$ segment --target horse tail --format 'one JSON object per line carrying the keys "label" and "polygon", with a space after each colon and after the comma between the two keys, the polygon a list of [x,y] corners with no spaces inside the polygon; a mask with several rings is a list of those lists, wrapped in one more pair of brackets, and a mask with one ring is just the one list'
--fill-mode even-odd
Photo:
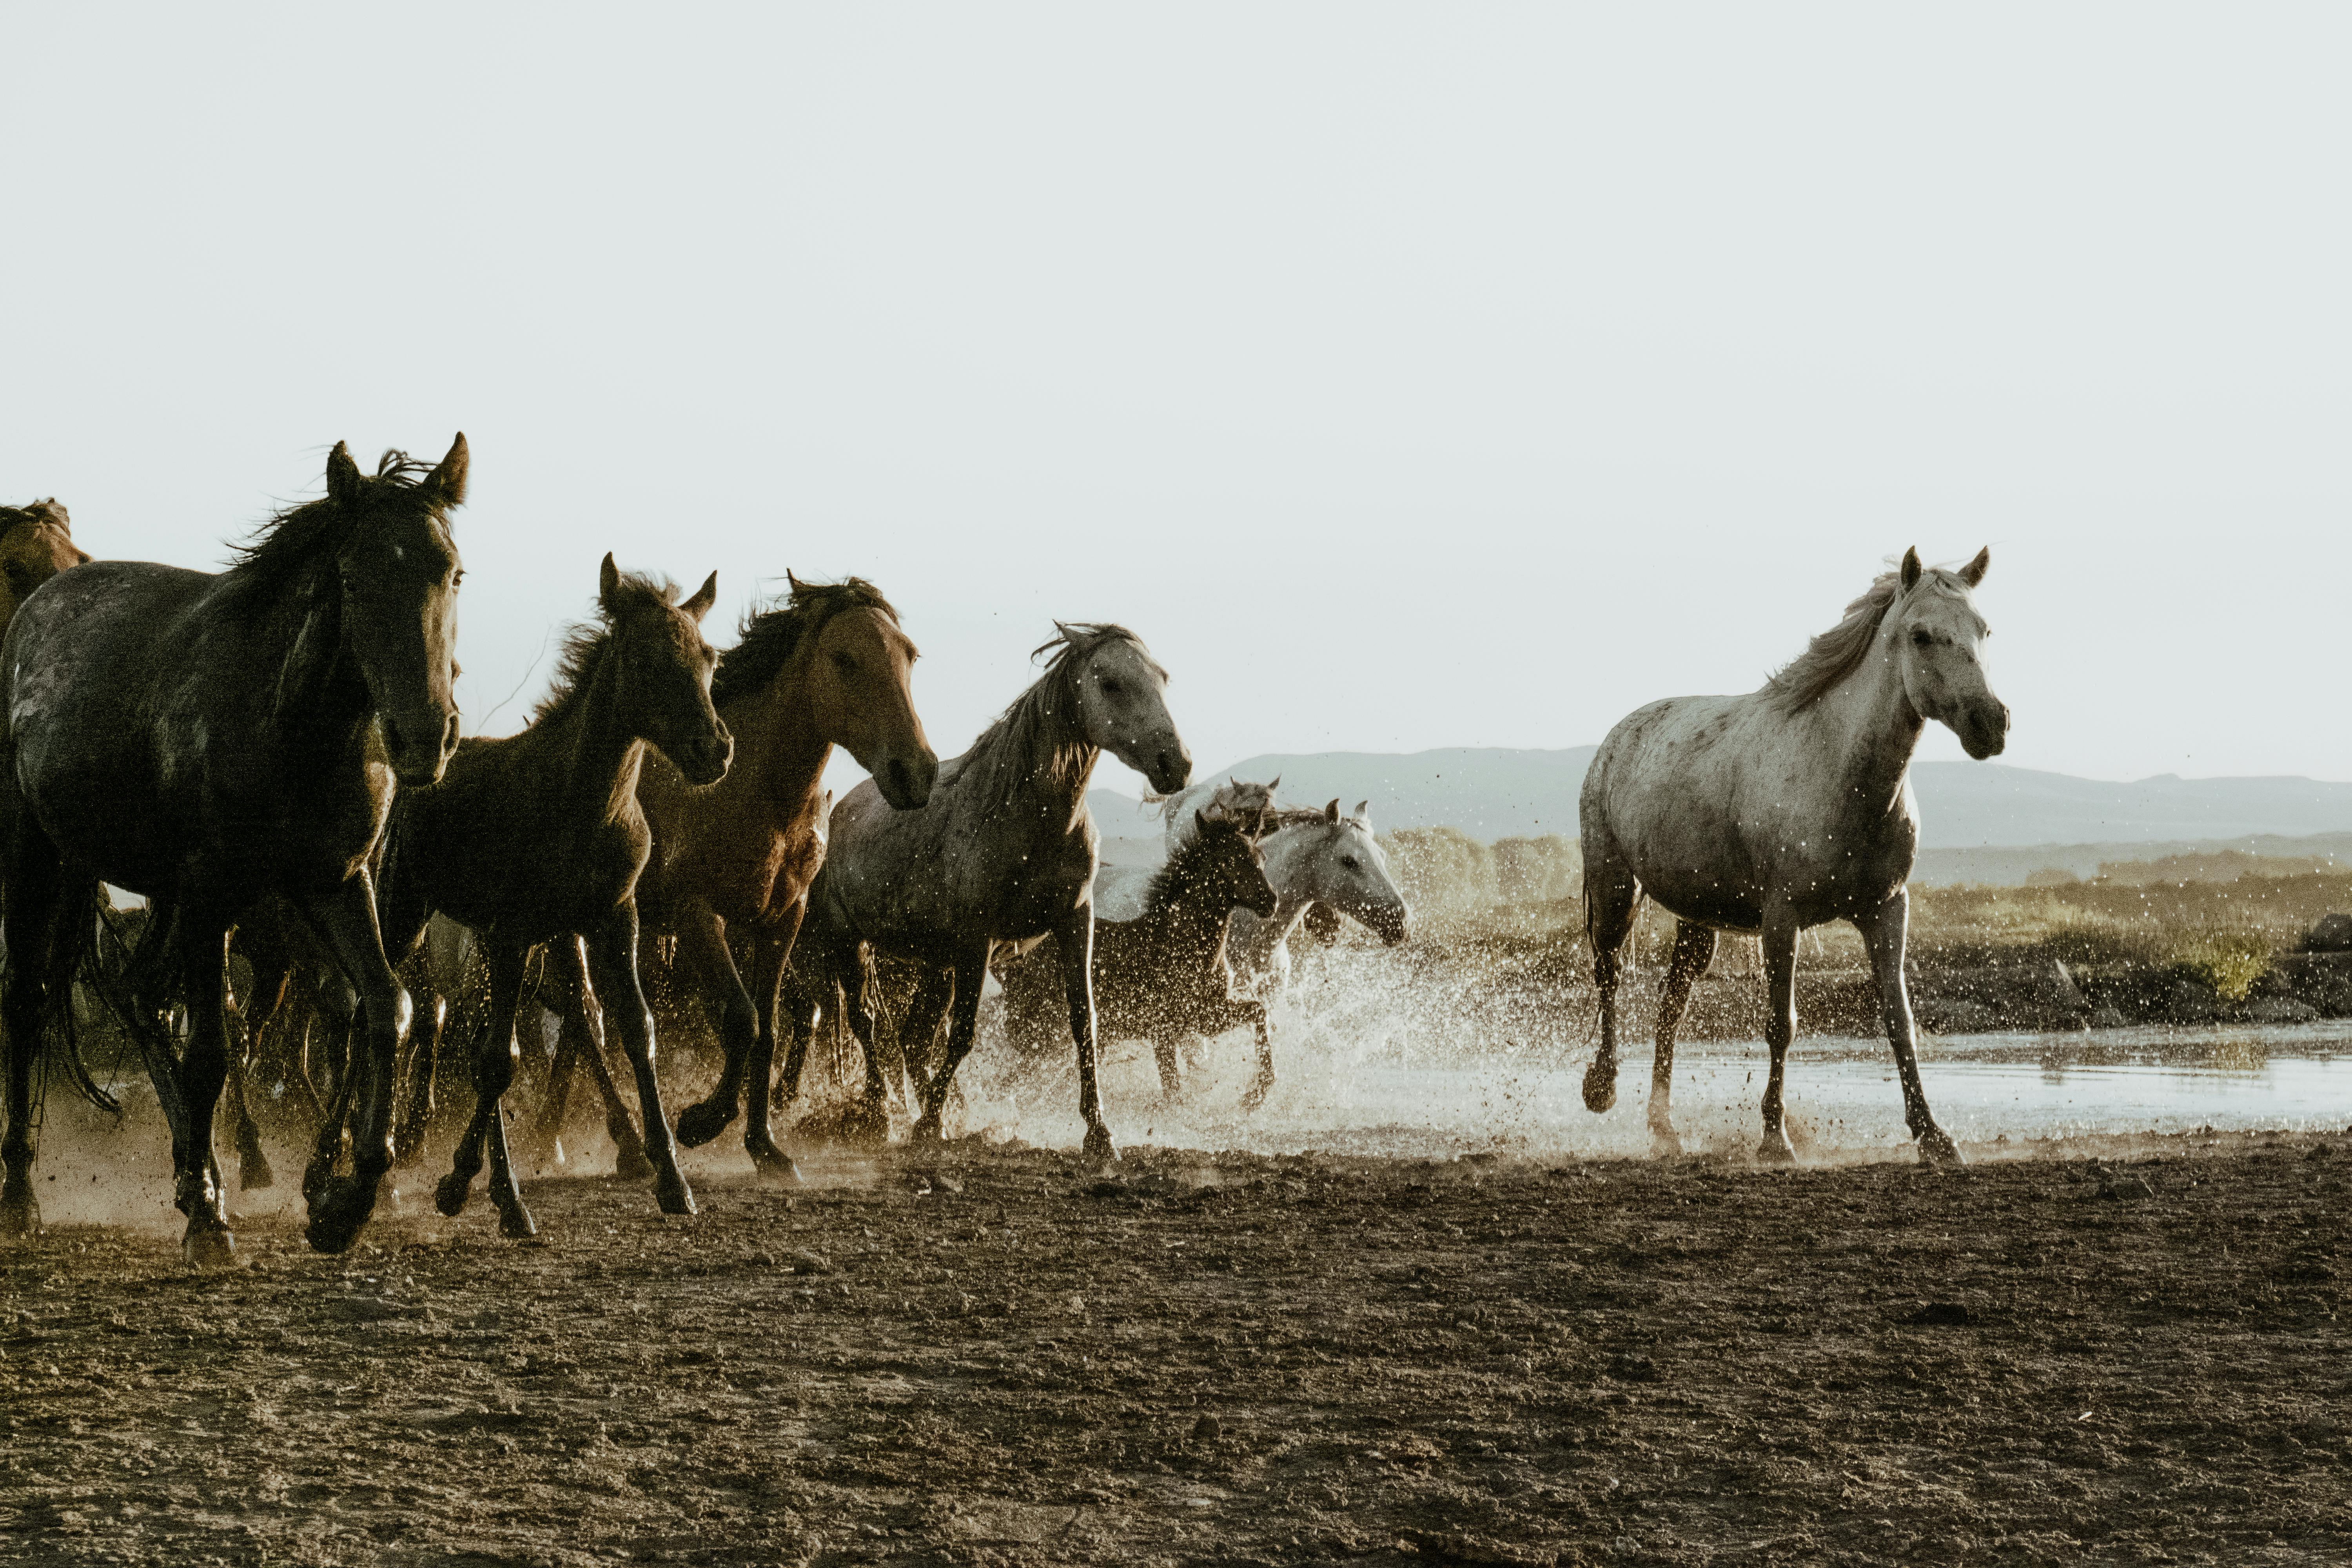
{"label": "horse tail", "polygon": [[[77,980],[83,982],[89,994],[100,999],[127,1029],[133,1026],[124,998],[118,995],[119,979],[129,963],[131,947],[119,914],[102,896],[101,886],[95,878],[62,888],[50,929],[49,951],[41,955],[44,1014],[41,1039],[45,1062],[64,1068],[67,1079],[89,1104],[119,1117],[122,1107],[113,1092],[96,1081],[82,1053],[80,1027],[74,1003]],[[110,949],[114,959],[110,973]]]}

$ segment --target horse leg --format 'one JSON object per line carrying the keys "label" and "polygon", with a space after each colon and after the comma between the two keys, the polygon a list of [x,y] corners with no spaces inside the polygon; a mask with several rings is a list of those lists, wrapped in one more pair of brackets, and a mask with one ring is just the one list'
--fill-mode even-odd
{"label": "horse leg", "polygon": [[1076,1058],[1079,1088],[1079,1112],[1087,1126],[1081,1151],[1087,1160],[1106,1164],[1118,1160],[1116,1146],[1101,1111],[1095,1005],[1092,985],[1093,910],[1090,904],[1081,904],[1056,924],[1055,938]]}
{"label": "horse leg", "polygon": [[[302,1042],[292,1076],[317,1115],[317,1132],[312,1156],[306,1169],[301,1189],[307,1203],[316,1204],[329,1184],[344,1141],[357,1089],[357,1080],[348,1072],[336,1075],[332,1090],[322,1105],[305,1062],[311,1040],[330,1038],[343,1042],[340,1055],[348,1056],[352,1022],[349,1013],[331,1014],[320,1005],[316,992],[306,996]],[[339,1008],[356,1008],[356,996],[346,990],[336,994]],[[320,1054],[331,1059],[339,1052],[322,1045]]]}
{"label": "horse leg", "polygon": [[1682,920],[1679,923],[1660,998],[1648,1121],[1655,1154],[1678,1155],[1683,1152],[1671,1118],[1671,1086],[1675,1036],[1696,981],[1704,974],[1714,955],[1717,939],[1715,929]]}
{"label": "horse leg", "polygon": [[676,927],[680,957],[702,981],[707,994],[717,992],[721,1003],[719,1028],[725,1055],[719,1080],[704,1100],[683,1110],[677,1120],[677,1141],[687,1147],[698,1147],[714,1140],[737,1116],[750,1059],[761,1029],[761,1016],[735,963],[724,936],[723,924],[704,900],[695,900],[685,908]]}
{"label": "horse leg", "polygon": [[1151,1042],[1155,1065],[1160,1083],[1162,1101],[1174,1102],[1181,1094],[1181,1064],[1173,1036],[1165,1021],[1155,1022]]}
{"label": "horse leg", "polygon": [[435,994],[423,1012],[423,1027],[412,1028],[407,1060],[407,1090],[394,1128],[394,1163],[402,1168],[414,1164],[422,1156],[425,1135],[435,1104],[435,1075],[449,1009],[446,997]]}
{"label": "horse leg", "polygon": [[239,1186],[241,1191],[265,1190],[274,1185],[274,1174],[261,1141],[260,1131],[250,1103],[250,1082],[256,1052],[241,1010],[229,1004],[235,1024],[230,1035],[235,1046],[230,1054],[226,1091],[229,1098],[233,1121],[233,1139],[239,1161]]}
{"label": "horse leg", "polygon": [[1864,939],[1871,957],[1879,992],[1884,1020],[1897,1062],[1905,1105],[1906,1125],[1916,1142],[1923,1164],[1958,1164],[1961,1160],[1954,1142],[1936,1122],[1927,1105],[1916,1058],[1914,1044],[1915,1029],[1905,977],[1905,957],[1907,926],[1907,891],[1900,889],[1874,912],[1853,921]]}
{"label": "horse leg", "polygon": [[882,1068],[882,1048],[877,1041],[876,1021],[870,1004],[871,971],[853,948],[853,964],[840,963],[837,952],[828,984],[835,987],[838,1018],[846,1025],[861,1051],[865,1066],[862,1095],[842,1119],[843,1132],[850,1138],[877,1144],[887,1143],[889,1131],[888,1094]]}
{"label": "horse leg", "polygon": [[1241,1099],[1244,1110],[1255,1110],[1262,1104],[1275,1084],[1276,1077],[1266,1008],[1262,1002],[1255,998],[1232,998],[1226,1028],[1234,1022],[1246,1021],[1253,1026],[1257,1049],[1257,1069]]}
{"label": "horse leg", "polygon": [[584,1061],[604,1112],[606,1132],[615,1148],[614,1178],[635,1183],[656,1175],[629,1108],[621,1097],[605,1053],[606,1035],[603,1008],[588,975],[585,948],[576,935],[547,947],[547,978],[564,980],[564,996],[555,1067],[565,1070],[561,1088],[551,1083],[551,1104],[555,1120],[545,1128],[551,1141],[560,1131],[563,1109],[568,1100],[571,1068]]}
{"label": "horse leg", "polygon": [[[959,956],[954,968],[948,972],[950,999],[949,1035],[945,1053],[923,1096],[923,1108],[911,1135],[916,1142],[938,1141],[942,1135],[942,1113],[958,1068],[974,1045],[980,1000],[985,975],[989,945],[983,939]],[[921,1019],[929,1030],[936,1031],[936,1018],[926,1012]],[[911,1006],[908,1016],[918,1016]]]}
{"label": "horse leg", "polygon": [[32,1089],[47,1019],[48,982],[53,964],[62,872],[57,850],[34,824],[28,810],[18,805],[10,837],[5,914],[0,914],[5,951],[5,1038],[0,1045],[6,1065],[5,1135],[0,1135],[0,1234],[29,1235],[40,1229],[40,1214],[32,1179],[37,1141],[32,1109]]}
{"label": "horse leg", "polygon": [[[500,1121],[499,1099],[513,1078],[519,1054],[515,1028],[529,951],[501,942],[483,946],[489,971],[489,1010],[488,1023],[478,1042],[473,1066],[476,1104],[454,1151],[450,1169],[436,1185],[436,1205],[442,1215],[456,1216],[467,1205],[473,1178],[482,1168],[486,1145],[491,1145],[493,1125]],[[521,1200],[509,1157],[505,1163],[506,1191],[500,1191],[494,1175],[491,1196],[501,1211],[501,1231],[511,1236],[529,1236],[536,1230]]]}
{"label": "horse leg", "polygon": [[1762,1106],[1764,1134],[1757,1157],[1767,1163],[1791,1163],[1797,1157],[1785,1128],[1783,1093],[1785,1060],[1796,1029],[1793,993],[1796,947],[1800,931],[1795,916],[1783,906],[1768,903],[1760,942],[1767,989],[1766,1037],[1770,1055],[1769,1075]]}
{"label": "horse leg", "polygon": [[748,1064],[745,1147],[758,1173],[770,1181],[796,1182],[800,1177],[790,1158],[774,1142],[769,1123],[773,1062],[776,1047],[775,1020],[781,981],[805,906],[805,900],[798,901],[776,927],[759,931],[754,940],[753,992],[759,1015],[757,1036]]}
{"label": "horse leg", "polygon": [[345,1100],[351,1108],[353,1169],[348,1177],[329,1177],[310,1205],[306,1237],[314,1250],[336,1254],[348,1249],[372,1214],[392,1159],[393,1072],[399,1047],[411,1024],[410,998],[392,971],[379,924],[372,874],[363,868],[329,897],[305,900],[301,910],[336,960],[344,987],[355,1000],[357,1023],[350,1033]]}
{"label": "horse leg", "polygon": [[226,1006],[226,924],[207,919],[183,925],[184,995],[189,1019],[189,1037],[179,1076],[186,1121],[184,1137],[174,1142],[175,1204],[188,1217],[182,1246],[187,1261],[200,1267],[227,1264],[234,1256],[234,1239],[224,1206],[213,1142],[215,1111],[227,1078],[229,1056]]}
{"label": "horse leg", "polygon": [[677,1149],[662,1105],[655,1069],[656,1047],[653,1018],[642,992],[637,971],[638,921],[634,899],[619,906],[590,940],[588,954],[593,984],[605,1005],[605,1020],[618,1028],[635,1075],[647,1157],[654,1167],[656,1201],[664,1214],[690,1215],[696,1212],[691,1192],[678,1166]]}
{"label": "horse leg", "polygon": [[1605,830],[1588,831],[1585,842],[1586,931],[1593,957],[1593,974],[1599,999],[1600,1048],[1582,1080],[1582,1097],[1589,1110],[1604,1113],[1614,1106],[1617,1066],[1617,1001],[1622,950],[1633,927],[1640,893],[1638,882]]}
{"label": "horse leg", "polygon": [[894,1065],[887,1068],[894,1081],[914,1085],[911,1096],[919,1118],[934,1062],[944,1058],[939,1047],[940,1023],[950,1018],[963,993],[955,968],[929,968],[920,974],[896,1031],[898,1050]]}
{"label": "horse leg", "polygon": [[818,1021],[824,1016],[801,967],[791,963],[788,957],[782,981],[776,1012],[780,1026],[789,1036],[779,1089],[782,1101],[788,1104],[798,1098],[810,1045]]}

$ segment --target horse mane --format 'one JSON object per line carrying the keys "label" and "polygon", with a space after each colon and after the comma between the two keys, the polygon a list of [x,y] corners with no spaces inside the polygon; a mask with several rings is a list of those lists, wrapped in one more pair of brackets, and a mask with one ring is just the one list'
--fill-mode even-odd
{"label": "horse mane", "polygon": [[1901,592],[1900,574],[1891,571],[1876,577],[1864,594],[1849,604],[1839,624],[1813,637],[1805,651],[1767,679],[1766,690],[1781,708],[1790,712],[1799,711],[1820,699],[1859,667],[1868,654],[1885,617]]}
{"label": "horse mane", "polygon": [[[278,510],[257,528],[247,542],[234,548],[232,563],[225,574],[231,591],[239,595],[261,595],[278,590],[322,556],[336,553],[360,518],[385,500],[407,498],[421,489],[423,479],[435,467],[394,447],[383,452],[374,476],[360,476],[360,501],[346,508],[326,496]],[[410,503],[436,510],[433,504],[415,497]]]}
{"label": "horse mane", "polygon": [[1155,671],[1165,675],[1135,633],[1114,623],[1056,623],[1056,636],[1032,652],[1033,660],[1047,655],[1043,674],[972,743],[959,775],[984,768],[991,805],[1006,800],[1035,774],[1062,778],[1080,773],[1087,745],[1076,723],[1076,670],[1098,648],[1115,638],[1132,644]]}
{"label": "horse mane", "polygon": [[[566,632],[549,692],[533,709],[530,723],[541,722],[572,705],[593,683],[593,678],[611,647],[615,617],[600,598],[594,621],[577,623]],[[639,597],[667,605],[675,603],[680,588],[668,579],[634,573],[621,573],[618,579],[617,596],[625,601]]]}
{"label": "horse mane", "polygon": [[878,588],[866,579],[852,576],[836,583],[805,583],[792,578],[787,596],[748,612],[739,626],[739,643],[723,653],[712,680],[711,696],[716,706],[765,687],[778,676],[795,652],[804,633],[816,633],[835,616],[852,609],[866,608],[878,611],[898,626],[898,615]]}
{"label": "horse mane", "polygon": [[1212,817],[1207,820],[1206,830],[1187,840],[1151,877],[1146,888],[1144,911],[1147,915],[1165,912],[1188,889],[1199,874],[1199,863],[1208,858],[1213,847],[1213,836],[1229,833],[1238,836],[1241,832],[1239,824],[1224,817]]}

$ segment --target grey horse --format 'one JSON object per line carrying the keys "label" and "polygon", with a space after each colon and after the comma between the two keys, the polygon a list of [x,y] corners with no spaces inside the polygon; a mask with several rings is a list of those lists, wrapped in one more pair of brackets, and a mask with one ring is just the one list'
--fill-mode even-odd
{"label": "grey horse", "polygon": [[1712,959],[1719,931],[1760,932],[1768,995],[1766,1032],[1770,1056],[1760,1159],[1793,1161],[1783,1117],[1784,1061],[1795,1031],[1793,961],[1800,931],[1841,919],[1853,922],[1867,945],[1902,1085],[1906,1123],[1925,1163],[1958,1163],[1957,1148],[1930,1114],[1918,1073],[1904,972],[1907,894],[1918,830],[1907,770],[1926,721],[1945,722],[1977,760],[2003,751],[2011,714],[1990,689],[1979,654],[1989,630],[1971,596],[1989,568],[1989,548],[1958,571],[1923,567],[1915,548],[1759,691],[1741,696],[1672,698],[1635,710],[1609,732],[1584,779],[1580,805],[1589,934],[1601,1004],[1601,1045],[1582,1085],[1586,1106],[1601,1112],[1614,1105],[1620,953],[1644,893],[1679,920],[1661,998],[1648,1123],[1659,1150],[1678,1152],[1670,1104],[1674,1038],[1693,985]]}
{"label": "grey horse", "polygon": [[867,779],[835,808],[826,859],[814,884],[795,959],[787,1084],[796,1083],[816,1007],[839,991],[847,996],[846,1019],[866,1053],[868,1125],[880,1126],[885,1095],[866,988],[869,951],[912,958],[925,967],[900,1037],[926,1052],[943,1016],[950,1024],[946,1054],[922,1088],[917,1138],[935,1138],[954,1074],[973,1043],[982,984],[992,959],[1055,937],[1077,1059],[1086,1155],[1097,1161],[1117,1158],[1097,1086],[1097,1037],[1091,975],[1097,834],[1084,796],[1100,752],[1108,750],[1166,794],[1184,786],[1192,761],[1163,701],[1167,676],[1133,632],[1114,625],[1057,624],[1057,637],[1035,651],[1051,655],[1043,675],[964,754],[943,763],[926,805],[893,810]]}

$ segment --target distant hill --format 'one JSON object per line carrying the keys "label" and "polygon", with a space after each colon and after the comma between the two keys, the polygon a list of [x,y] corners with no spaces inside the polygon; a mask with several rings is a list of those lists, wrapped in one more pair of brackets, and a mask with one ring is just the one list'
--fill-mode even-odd
{"label": "distant hill", "polygon": [[[2301,837],[2352,831],[2352,784],[2289,777],[2185,779],[2169,774],[2127,783],[2088,780],[1994,763],[1933,762],[1916,765],[1912,778],[1921,810],[1924,850],[1976,850],[2084,845],[2105,859],[2253,847],[2242,841],[2259,836]],[[1263,780],[1280,775],[1283,800],[1308,805],[1339,797],[1346,807],[1368,798],[1377,828],[1451,826],[1482,840],[1576,831],[1576,795],[1596,748],[1584,746],[1554,751],[1457,747],[1407,754],[1351,752],[1257,755],[1199,775]],[[1160,825],[1126,797],[1097,790],[1092,795],[1101,830],[1108,837],[1156,841]]]}

